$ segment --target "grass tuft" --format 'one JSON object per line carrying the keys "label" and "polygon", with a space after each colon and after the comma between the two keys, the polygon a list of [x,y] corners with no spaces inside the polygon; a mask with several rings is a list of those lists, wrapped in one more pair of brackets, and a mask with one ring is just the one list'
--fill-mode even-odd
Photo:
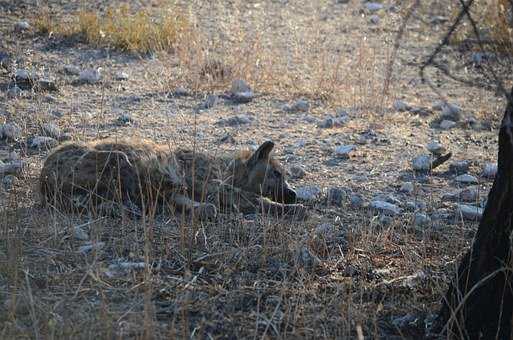
{"label": "grass tuft", "polygon": [[110,8],[102,14],[90,11],[79,11],[71,18],[71,22],[61,21],[47,12],[38,18],[35,25],[38,33],[59,36],[65,39],[75,39],[91,45],[116,49],[129,52],[144,53],[173,50],[179,42],[181,38],[190,28],[188,19],[177,8],[170,8],[161,12],[162,14],[154,16],[147,10],[132,11],[128,4],[116,9]]}

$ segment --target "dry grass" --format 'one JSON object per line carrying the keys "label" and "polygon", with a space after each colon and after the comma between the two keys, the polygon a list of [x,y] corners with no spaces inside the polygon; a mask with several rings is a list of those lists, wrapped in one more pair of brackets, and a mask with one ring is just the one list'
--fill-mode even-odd
{"label": "dry grass", "polygon": [[169,51],[176,47],[190,28],[187,18],[175,8],[170,8],[160,11],[160,15],[154,16],[147,10],[132,11],[128,5],[124,5],[118,8],[109,8],[102,14],[90,11],[81,11],[72,16],[70,22],[61,22],[62,18],[55,18],[47,11],[36,20],[35,26],[37,31],[42,34],[56,35],[66,39],[78,39],[88,44],[112,48],[129,52],[146,53],[158,51]]}

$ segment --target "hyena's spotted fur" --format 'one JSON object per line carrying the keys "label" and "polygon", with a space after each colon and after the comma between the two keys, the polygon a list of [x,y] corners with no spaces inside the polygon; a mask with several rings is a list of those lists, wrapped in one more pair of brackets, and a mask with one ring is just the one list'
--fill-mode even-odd
{"label": "hyena's spotted fur", "polygon": [[296,195],[285,180],[285,172],[280,165],[270,154],[274,146],[272,142],[265,142],[255,152],[245,151],[231,157],[219,157],[182,149],[172,150],[145,140],[132,140],[124,141],[105,140],[87,143],[67,143],[55,149],[45,161],[40,178],[40,189],[44,203],[65,210],[99,209],[107,203],[115,202],[124,207],[135,207],[142,212],[156,211],[164,207],[192,212],[204,218],[216,216],[217,210],[237,210],[247,214],[263,209],[276,214],[292,214],[305,215],[304,207],[295,203]]}

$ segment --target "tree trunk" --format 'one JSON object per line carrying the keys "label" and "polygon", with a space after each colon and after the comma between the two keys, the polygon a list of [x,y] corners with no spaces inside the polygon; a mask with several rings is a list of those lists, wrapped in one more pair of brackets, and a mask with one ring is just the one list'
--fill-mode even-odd
{"label": "tree trunk", "polygon": [[435,332],[439,334],[443,333],[450,339],[512,339],[513,293],[513,278],[511,260],[511,249],[510,238],[513,226],[513,92],[512,88],[499,133],[498,171],[489,195],[486,207],[472,246],[462,259],[455,278],[449,287],[434,326]]}

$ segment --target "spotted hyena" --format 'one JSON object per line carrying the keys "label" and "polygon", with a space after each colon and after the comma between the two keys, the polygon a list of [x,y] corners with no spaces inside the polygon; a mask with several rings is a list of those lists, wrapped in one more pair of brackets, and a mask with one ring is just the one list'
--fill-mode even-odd
{"label": "spotted hyena", "polygon": [[71,210],[99,210],[113,206],[127,208],[142,214],[167,208],[174,210],[191,212],[202,218],[214,217],[218,211],[238,211],[244,213],[252,213],[263,210],[275,214],[305,217],[304,206],[295,203],[297,193],[287,184],[284,168],[270,155],[274,145],[271,141],[264,142],[256,151],[243,151],[231,156],[216,156],[184,149],[171,150],[168,146],[160,146],[145,140],[101,140],[87,143],[72,142],[64,144],[53,150],[44,163],[40,178],[40,188],[44,204],[60,209]]}

